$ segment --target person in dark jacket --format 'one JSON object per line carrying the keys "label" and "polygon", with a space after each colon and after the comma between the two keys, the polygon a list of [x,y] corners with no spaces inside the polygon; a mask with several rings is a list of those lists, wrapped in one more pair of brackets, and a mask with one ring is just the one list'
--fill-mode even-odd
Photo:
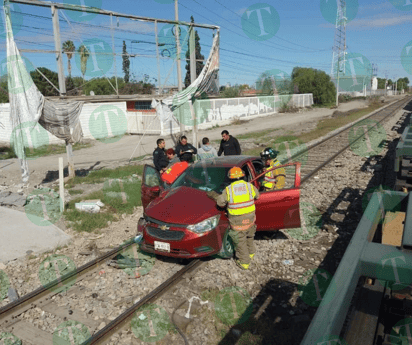
{"label": "person in dark jacket", "polygon": [[153,155],[153,162],[156,169],[161,173],[163,173],[166,169],[169,163],[169,158],[168,160],[164,147],[165,149],[165,143],[164,139],[158,139],[157,141],[157,145],[158,147],[154,150]]}
{"label": "person in dark jacket", "polygon": [[236,155],[241,155],[241,149],[238,140],[234,137],[229,135],[229,133],[227,130],[223,130],[221,134],[222,135],[222,139],[220,145],[219,151],[218,152],[218,156],[221,156],[223,151],[225,156]]}
{"label": "person in dark jacket", "polygon": [[197,149],[193,146],[191,144],[187,143],[187,139],[186,136],[182,136],[178,145],[177,143],[176,149],[175,151],[180,160],[181,161],[192,162],[193,160],[193,154],[197,154]]}

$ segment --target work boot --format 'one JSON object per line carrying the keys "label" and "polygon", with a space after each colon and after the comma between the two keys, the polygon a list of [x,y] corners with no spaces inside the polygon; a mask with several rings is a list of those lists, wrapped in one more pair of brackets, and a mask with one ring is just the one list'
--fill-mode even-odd
{"label": "work boot", "polygon": [[249,254],[249,255],[251,259],[252,261],[255,255],[255,253],[253,254]]}
{"label": "work boot", "polygon": [[248,270],[249,269],[249,265],[251,264],[243,264],[238,260],[235,261],[237,265],[238,266],[242,269],[244,270]]}

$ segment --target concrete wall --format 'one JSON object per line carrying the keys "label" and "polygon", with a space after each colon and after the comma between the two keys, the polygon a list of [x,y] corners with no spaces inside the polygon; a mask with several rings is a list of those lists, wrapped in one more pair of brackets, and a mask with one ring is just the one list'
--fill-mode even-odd
{"label": "concrete wall", "polygon": [[[163,135],[179,132],[181,126],[175,121],[169,121],[165,123],[160,123],[155,111],[127,111],[126,102],[112,102],[108,103],[88,103],[84,104],[80,117],[83,133],[85,139],[98,139],[126,133],[133,134],[145,134]],[[236,117],[245,118],[255,118],[261,116],[265,116],[277,113],[283,102],[298,107],[309,106],[313,104],[313,94],[303,94],[286,97],[282,96],[258,97],[205,100],[196,101],[194,105],[200,128],[209,128],[218,123],[224,125]],[[0,145],[9,145],[12,132],[12,128],[10,120],[10,104],[0,104]],[[191,129],[192,123],[189,105],[182,107],[183,116],[189,121],[184,121],[187,129]],[[46,131],[48,138],[37,142],[49,144],[64,144],[64,142]],[[27,142],[29,147],[41,146],[28,137]],[[39,133],[45,130],[37,123],[34,132]]]}

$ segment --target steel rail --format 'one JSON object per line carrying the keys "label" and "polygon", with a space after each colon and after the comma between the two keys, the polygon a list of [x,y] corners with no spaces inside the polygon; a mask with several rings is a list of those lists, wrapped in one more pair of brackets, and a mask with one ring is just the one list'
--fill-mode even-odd
{"label": "steel rail", "polygon": [[[306,182],[315,174],[324,167],[341,154],[357,141],[364,138],[365,134],[362,134],[354,140],[350,142],[338,151],[307,174],[305,176],[301,181],[301,185]],[[357,122],[351,126],[340,131],[334,135],[330,137],[326,138],[320,142],[310,147],[310,149],[307,149],[306,152],[310,151],[329,140],[334,139],[338,136],[346,131],[348,131],[358,124],[358,123],[378,114],[382,111],[386,110],[387,108],[382,110],[370,115],[370,116],[363,119]],[[393,115],[393,113],[400,109],[411,101],[411,100],[408,96],[408,100],[406,101],[403,99],[398,102],[401,104],[391,111],[373,126],[368,130],[368,132],[382,122],[389,117]],[[296,158],[302,155],[302,152],[300,152],[293,157]],[[396,103],[392,104],[395,105]]]}
{"label": "steel rail", "polygon": [[22,309],[27,306],[48,295],[53,295],[57,293],[49,290],[63,283],[73,277],[78,275],[82,276],[94,269],[96,269],[105,261],[114,257],[125,249],[134,244],[134,242],[130,242],[122,245],[103,255],[66,274],[59,278],[21,297],[17,300],[8,304],[0,309],[0,325],[7,327],[7,323],[9,322],[8,318],[13,318],[22,313]]}
{"label": "steel rail", "polygon": [[172,276],[148,294],[142,298],[136,303],[96,333],[81,345],[88,345],[99,344],[107,341],[109,337],[116,333],[127,324],[127,323],[134,315],[137,310],[144,305],[155,301],[176,284],[183,279],[184,275],[192,272],[201,266],[204,262],[199,259],[195,259]]}

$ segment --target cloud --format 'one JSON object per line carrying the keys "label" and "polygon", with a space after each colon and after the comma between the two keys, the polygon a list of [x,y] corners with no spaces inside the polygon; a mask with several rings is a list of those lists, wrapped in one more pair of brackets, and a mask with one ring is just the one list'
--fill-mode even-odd
{"label": "cloud", "polygon": [[366,29],[371,29],[388,27],[395,26],[406,23],[410,23],[412,20],[412,14],[399,15],[397,14],[387,14],[378,18],[366,18],[356,19],[352,21],[347,25],[347,29],[352,29],[356,28],[357,29],[361,28]]}
{"label": "cloud", "polygon": [[239,15],[243,15],[243,14],[247,9],[247,7],[243,7],[245,8],[242,8],[236,11],[233,11]]}
{"label": "cloud", "polygon": [[359,7],[358,14],[364,14],[369,13],[374,11],[378,11],[394,9],[394,7],[389,1],[385,1],[385,2],[378,4],[374,4],[364,5]]}

